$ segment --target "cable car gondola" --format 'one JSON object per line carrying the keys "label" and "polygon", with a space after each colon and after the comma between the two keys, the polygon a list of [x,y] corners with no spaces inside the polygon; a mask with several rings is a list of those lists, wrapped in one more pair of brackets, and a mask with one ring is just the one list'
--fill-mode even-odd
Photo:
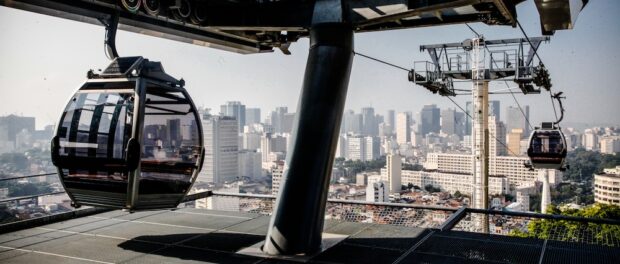
{"label": "cable car gondola", "polygon": [[165,73],[161,64],[139,57],[116,58],[100,75],[89,71],[87,80],[72,97],[64,110],[57,126],[56,133],[52,141],[52,160],[57,169],[61,181],[74,206],[86,205],[134,210],[174,208],[179,204],[190,189],[202,166],[204,151],[201,122],[196,108],[184,87],[184,81],[176,79]]}
{"label": "cable car gondola", "polygon": [[543,122],[541,128],[536,128],[530,135],[529,145],[527,153],[530,159],[532,167],[536,169],[565,169],[565,160],[567,153],[567,148],[565,138],[560,129],[550,122]]}

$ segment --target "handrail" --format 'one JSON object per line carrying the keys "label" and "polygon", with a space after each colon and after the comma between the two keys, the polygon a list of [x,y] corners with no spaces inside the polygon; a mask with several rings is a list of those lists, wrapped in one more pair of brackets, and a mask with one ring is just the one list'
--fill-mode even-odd
{"label": "handrail", "polygon": [[[371,202],[354,200],[328,199],[328,202],[334,203],[349,204],[366,205],[381,206],[398,207],[418,209],[424,209],[446,211],[456,212],[458,208],[436,206],[418,205],[397,203]],[[253,194],[239,193],[221,192],[214,191],[212,194],[214,196],[227,196],[245,198],[277,199],[274,195]]]}
{"label": "handrail", "polygon": [[580,222],[601,224],[620,225],[620,219],[596,218],[581,217],[562,215],[547,214],[526,212],[504,211],[492,210],[488,209],[466,208],[466,212],[471,213],[476,213],[492,215],[502,215],[522,217],[540,218],[544,219],[559,220],[573,221]]}
{"label": "handrail", "polygon": [[57,173],[55,172],[53,173],[47,173],[31,175],[21,176],[6,178],[2,178],[1,177],[0,182],[12,180],[18,179],[29,178],[39,177],[44,176],[57,175]]}
{"label": "handrail", "polygon": [[31,195],[15,197],[8,198],[2,199],[1,198],[0,203],[4,203],[9,202],[23,200],[41,197],[42,196],[48,196],[61,194],[65,194],[67,192],[63,191],[57,191],[59,192],[54,192],[41,194]]}

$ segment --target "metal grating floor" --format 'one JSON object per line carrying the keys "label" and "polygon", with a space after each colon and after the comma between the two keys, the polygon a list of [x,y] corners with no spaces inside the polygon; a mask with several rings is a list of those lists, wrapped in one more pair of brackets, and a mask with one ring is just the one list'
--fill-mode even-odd
{"label": "metal grating floor", "polygon": [[[269,217],[257,214],[196,209],[181,209],[174,211],[158,211],[140,212],[131,214],[119,211],[113,211],[0,235],[0,263],[191,263],[195,262],[228,263],[286,263],[291,261],[253,257],[236,254],[236,251],[262,241],[266,234]],[[377,224],[326,221],[324,232],[347,235],[344,241],[310,259],[314,263],[520,263],[613,263],[620,258],[620,248],[530,239],[452,231],[444,231]]]}

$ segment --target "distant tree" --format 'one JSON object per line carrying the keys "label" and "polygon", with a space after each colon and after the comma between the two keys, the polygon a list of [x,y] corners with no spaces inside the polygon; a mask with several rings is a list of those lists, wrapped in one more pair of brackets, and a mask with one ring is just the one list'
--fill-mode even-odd
{"label": "distant tree", "polygon": [[460,198],[462,195],[460,191],[458,189],[454,194],[453,196],[456,198]]}
{"label": "distant tree", "polygon": [[419,171],[423,170],[423,166],[420,164],[415,164],[403,163],[402,165],[402,169],[405,170]]}
{"label": "distant tree", "polygon": [[[620,240],[620,226],[603,224],[583,223],[573,221],[537,219],[529,222],[526,231],[515,230],[511,231],[510,235],[520,237],[524,237],[544,239],[552,238],[556,240],[567,241],[574,241],[581,237],[586,237],[597,244],[614,246],[613,243]],[[615,205],[600,204],[596,204],[580,209],[574,209],[560,210],[555,206],[551,205],[546,213],[589,218],[603,218],[620,220],[620,207]]]}
{"label": "distant tree", "polygon": [[576,182],[587,182],[593,180],[593,174],[602,172],[606,168],[611,168],[620,165],[620,153],[616,153],[616,155],[604,154],[594,151],[589,151],[582,148],[578,148],[573,151],[568,152],[567,157],[567,162],[570,167],[565,171],[564,175],[565,179]]}
{"label": "distant tree", "polygon": [[438,192],[442,191],[440,189],[435,187],[430,184],[429,184],[425,186],[425,190],[431,193]]}

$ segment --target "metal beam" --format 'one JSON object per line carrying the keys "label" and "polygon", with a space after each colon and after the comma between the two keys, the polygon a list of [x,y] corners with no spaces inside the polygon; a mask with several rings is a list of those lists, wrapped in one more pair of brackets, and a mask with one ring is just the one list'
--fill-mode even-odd
{"label": "metal beam", "polygon": [[[284,173],[280,190],[263,249],[265,253],[274,255],[311,254],[320,250],[329,183],[346,96],[353,58],[353,31],[350,24],[338,22],[320,23],[310,29],[310,47],[304,80],[293,130],[292,144],[289,148],[287,160],[288,169]],[[317,21],[323,21],[329,17],[317,17]]]}

